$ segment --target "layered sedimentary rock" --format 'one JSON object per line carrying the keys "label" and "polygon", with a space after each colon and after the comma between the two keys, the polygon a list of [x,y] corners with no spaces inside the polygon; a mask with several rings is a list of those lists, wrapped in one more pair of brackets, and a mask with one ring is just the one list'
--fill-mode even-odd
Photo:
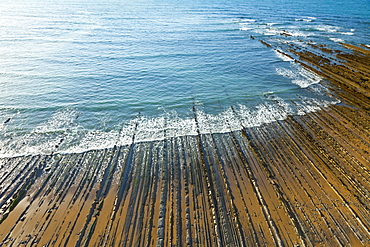
{"label": "layered sedimentary rock", "polygon": [[[370,177],[369,52],[368,48],[343,44],[340,51],[308,42],[303,46],[291,44],[282,49],[263,41],[269,49],[275,49],[302,66],[327,79],[323,82],[343,102],[305,115],[293,116],[256,127],[245,127],[240,120],[242,130],[219,134],[215,133],[169,138],[159,141],[136,143],[134,134],[132,144],[103,150],[96,150],[75,154],[56,154],[7,158],[0,159],[0,246],[230,246],[343,246],[370,246]],[[207,124],[207,119],[200,119],[194,106],[194,117],[198,129]]]}

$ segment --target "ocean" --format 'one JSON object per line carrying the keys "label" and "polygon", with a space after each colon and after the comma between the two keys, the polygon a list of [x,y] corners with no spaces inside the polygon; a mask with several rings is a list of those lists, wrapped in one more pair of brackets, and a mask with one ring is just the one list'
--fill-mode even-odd
{"label": "ocean", "polygon": [[340,102],[328,94],[321,77],[305,69],[288,58],[262,44],[260,40],[268,41],[277,47],[281,44],[294,43],[303,40],[338,48],[341,43],[370,45],[370,4],[369,0],[335,1],[331,0],[261,1],[192,0],[188,1],[164,0],[104,0],[100,1],[84,0],[67,1],[41,0],[23,0],[17,1],[1,0],[0,8],[0,157],[41,154],[75,152],[105,148],[137,142],[159,140],[178,136],[226,132],[284,119],[290,115],[300,115]]}

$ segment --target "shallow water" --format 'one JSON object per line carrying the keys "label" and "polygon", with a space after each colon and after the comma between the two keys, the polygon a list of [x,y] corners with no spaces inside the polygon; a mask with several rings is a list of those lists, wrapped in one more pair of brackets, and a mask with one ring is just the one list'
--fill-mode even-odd
{"label": "shallow water", "polygon": [[[347,1],[297,1],[293,4],[270,1],[213,1],[204,0],[183,2],[170,0],[152,1],[84,1],[36,1],[26,0],[15,3],[7,0],[0,3],[0,79],[1,145],[0,156],[57,152],[72,152],[113,146],[132,142],[135,132],[135,141],[155,140],[173,136],[196,134],[198,127],[201,133],[225,132],[285,118],[288,114],[302,114],[337,101],[325,95],[326,89],[319,84],[321,78],[295,64],[260,43],[258,39],[266,39],[275,44],[282,42],[295,42],[299,39],[335,46],[337,42],[368,45],[370,39],[369,23],[370,4],[365,0],[353,0],[349,9]],[[283,31],[289,33],[289,38],[278,35]],[[194,114],[199,122],[197,126]]]}

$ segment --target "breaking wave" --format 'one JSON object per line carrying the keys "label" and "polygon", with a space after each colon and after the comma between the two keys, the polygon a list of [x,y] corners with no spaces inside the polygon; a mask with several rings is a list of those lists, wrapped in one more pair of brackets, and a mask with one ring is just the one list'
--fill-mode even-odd
{"label": "breaking wave", "polygon": [[[258,126],[280,120],[284,120],[290,115],[300,115],[319,110],[330,105],[340,103],[336,100],[321,100],[313,98],[301,98],[301,100],[292,102],[284,100],[271,92],[265,94],[267,101],[254,107],[250,107],[240,104],[229,108],[218,114],[208,114],[203,110],[201,105],[195,107],[193,113],[194,117],[181,117],[174,111],[155,117],[140,116],[135,119],[122,123],[119,128],[108,130],[91,130],[85,129],[79,121],[78,116],[78,111],[70,108],[59,111],[54,114],[51,119],[42,124],[29,133],[7,133],[4,125],[1,133],[4,141],[0,143],[0,157],[10,157],[14,156],[59,153],[75,153],[98,149],[111,148],[117,145],[128,145],[134,142],[142,142],[163,140],[181,136],[214,133],[223,133],[240,130],[246,128]],[[284,74],[290,76],[291,71],[285,71]]]}

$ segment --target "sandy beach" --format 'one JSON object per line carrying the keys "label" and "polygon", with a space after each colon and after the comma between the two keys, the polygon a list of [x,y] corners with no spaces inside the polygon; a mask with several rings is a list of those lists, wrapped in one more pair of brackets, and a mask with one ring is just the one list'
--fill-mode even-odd
{"label": "sandy beach", "polygon": [[[256,127],[242,127],[242,131],[185,136],[150,142],[135,142],[134,137],[131,145],[74,154],[57,154],[4,158],[0,160],[0,246],[274,246],[370,246],[370,80],[370,51],[368,47],[342,44],[339,50],[308,42],[303,46],[292,44],[276,47],[261,39],[268,49],[273,49],[324,78],[322,82],[341,103],[325,107],[304,115],[296,115]],[[194,117],[198,125],[197,114],[194,110]]]}

